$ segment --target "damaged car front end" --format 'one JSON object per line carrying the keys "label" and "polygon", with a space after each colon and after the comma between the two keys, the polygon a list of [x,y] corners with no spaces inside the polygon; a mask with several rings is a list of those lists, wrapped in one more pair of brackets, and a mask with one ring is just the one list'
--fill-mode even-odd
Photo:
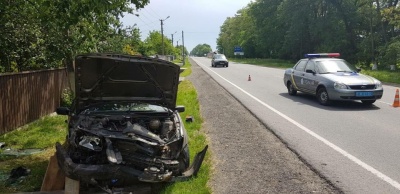
{"label": "damaged car front end", "polygon": [[138,182],[170,182],[186,180],[197,174],[207,150],[207,146],[195,156],[194,161],[190,164],[188,137],[179,113],[184,111],[184,107],[175,105],[179,81],[180,67],[167,61],[136,56],[105,54],[88,54],[78,56],[75,61],[75,99],[71,108],[61,107],[56,110],[58,114],[69,116],[68,123],[69,128],[65,145],[56,144],[56,153],[59,165],[67,177],[103,187],[117,187],[129,185]]}

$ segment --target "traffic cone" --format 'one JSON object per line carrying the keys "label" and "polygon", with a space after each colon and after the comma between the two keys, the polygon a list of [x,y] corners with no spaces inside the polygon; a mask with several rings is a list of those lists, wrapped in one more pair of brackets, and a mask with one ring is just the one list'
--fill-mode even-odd
{"label": "traffic cone", "polygon": [[395,98],[393,103],[393,107],[399,107],[400,106],[399,93],[399,89],[396,90]]}
{"label": "traffic cone", "polygon": [[251,76],[249,74],[248,79],[248,81],[251,81]]}

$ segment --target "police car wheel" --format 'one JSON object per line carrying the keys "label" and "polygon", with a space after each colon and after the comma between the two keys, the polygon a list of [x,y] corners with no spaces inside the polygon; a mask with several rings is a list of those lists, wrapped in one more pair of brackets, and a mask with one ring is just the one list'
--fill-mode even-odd
{"label": "police car wheel", "polygon": [[293,85],[289,82],[287,86],[289,95],[292,95],[293,96],[297,94],[297,90],[295,90]]}
{"label": "police car wheel", "polygon": [[320,88],[317,92],[317,98],[319,102],[321,105],[325,105],[325,106],[330,104],[331,100],[330,102],[328,93],[324,87]]}

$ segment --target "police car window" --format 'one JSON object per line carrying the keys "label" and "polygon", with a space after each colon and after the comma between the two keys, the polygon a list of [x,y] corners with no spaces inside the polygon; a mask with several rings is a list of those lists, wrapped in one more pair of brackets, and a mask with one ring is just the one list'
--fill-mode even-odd
{"label": "police car window", "polygon": [[306,66],[306,70],[313,70],[311,71],[315,72],[315,63],[312,61],[308,61]]}
{"label": "police car window", "polygon": [[317,73],[321,73],[321,70],[319,69],[319,65],[315,65],[315,72]]}
{"label": "police car window", "polygon": [[304,71],[305,66],[307,62],[306,60],[302,60],[299,62],[298,63],[295,68],[295,70],[300,71]]}
{"label": "police car window", "polygon": [[341,60],[326,60],[322,61],[317,61],[317,63],[319,67],[320,73],[327,73],[344,72],[354,72],[356,71],[354,67],[345,61]]}

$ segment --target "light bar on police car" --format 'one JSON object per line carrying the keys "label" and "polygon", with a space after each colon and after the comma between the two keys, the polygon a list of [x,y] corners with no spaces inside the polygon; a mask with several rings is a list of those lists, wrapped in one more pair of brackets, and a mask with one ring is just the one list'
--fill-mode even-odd
{"label": "light bar on police car", "polygon": [[340,53],[317,53],[313,54],[305,54],[305,57],[307,58],[311,58],[326,57],[340,57]]}

